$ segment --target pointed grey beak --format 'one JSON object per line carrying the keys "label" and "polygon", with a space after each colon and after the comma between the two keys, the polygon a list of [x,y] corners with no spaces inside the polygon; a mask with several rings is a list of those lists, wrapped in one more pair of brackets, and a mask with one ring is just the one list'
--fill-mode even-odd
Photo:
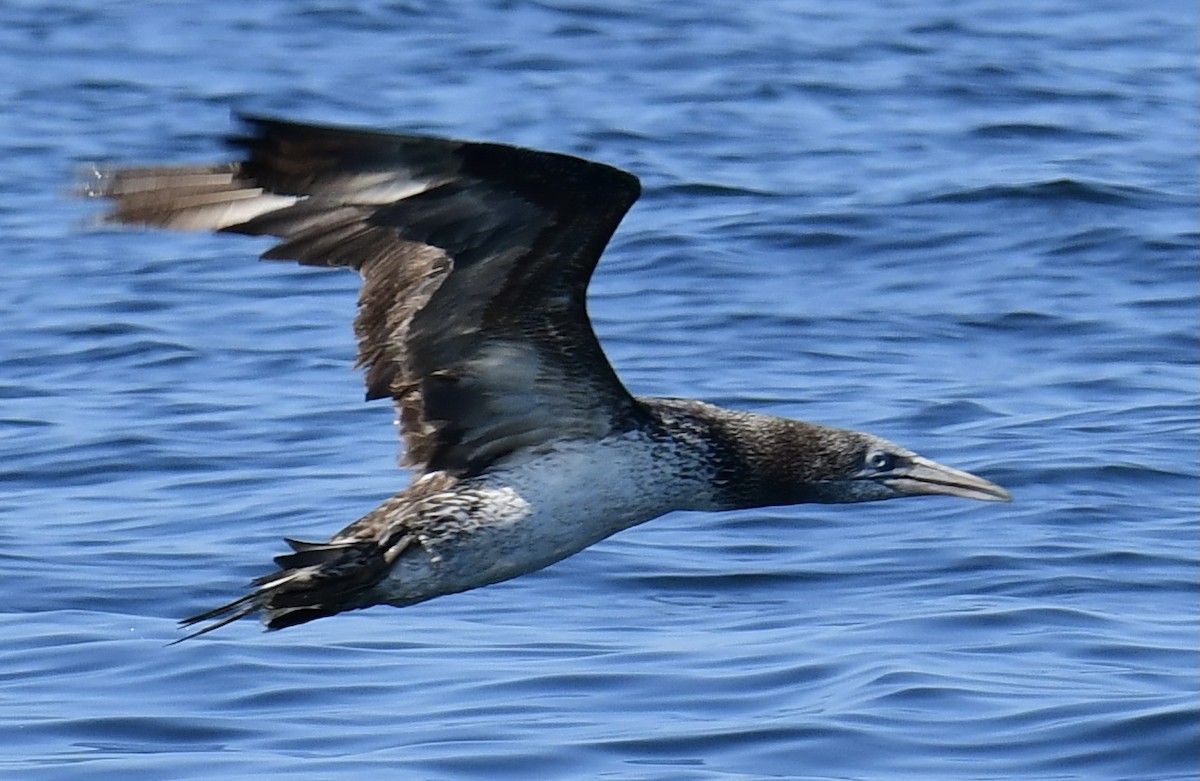
{"label": "pointed grey beak", "polygon": [[946,466],[920,456],[911,456],[904,465],[896,467],[890,474],[878,476],[878,480],[896,491],[911,495],[946,495],[985,501],[1011,501],[1012,495],[1000,486],[972,474]]}

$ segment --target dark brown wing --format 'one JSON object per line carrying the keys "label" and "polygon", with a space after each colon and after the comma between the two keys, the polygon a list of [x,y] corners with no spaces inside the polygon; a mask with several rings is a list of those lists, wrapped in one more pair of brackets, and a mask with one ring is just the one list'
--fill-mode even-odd
{"label": "dark brown wing", "polygon": [[221,165],[136,168],[95,171],[86,193],[115,201],[107,221],[194,230],[217,230],[276,236],[284,240],[262,257],[359,270],[363,279],[357,319],[358,363],[366,368],[367,398],[394,397],[398,408],[405,445],[405,464],[465,476],[510,453],[564,438],[595,439],[633,425],[641,409],[617,379],[594,336],[585,309],[586,288],[595,265],[617,225],[641,191],[637,178],[618,169],[573,157],[501,145],[245,118],[249,133],[230,139],[245,159]]}

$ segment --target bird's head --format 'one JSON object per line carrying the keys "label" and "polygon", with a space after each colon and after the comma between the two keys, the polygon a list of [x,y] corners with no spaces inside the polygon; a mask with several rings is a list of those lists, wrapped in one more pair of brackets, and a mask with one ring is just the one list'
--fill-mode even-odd
{"label": "bird's head", "polygon": [[756,485],[740,497],[741,501],[761,505],[781,505],[807,502],[828,503],[864,502],[923,495],[943,495],[986,501],[1011,501],[1011,495],[1003,488],[983,478],[936,462],[877,436],[856,431],[833,428],[787,419],[738,413],[731,421],[734,429],[753,429],[755,434],[734,439],[749,445],[739,455],[746,473],[753,475]]}
{"label": "bird's head", "polygon": [[831,467],[825,474],[816,476],[815,485],[816,501],[831,502],[848,502],[871,501],[922,495],[944,495],[984,501],[1011,501],[1011,494],[1000,486],[976,475],[944,465],[876,436],[853,431],[843,432],[836,438],[851,446],[852,457]]}

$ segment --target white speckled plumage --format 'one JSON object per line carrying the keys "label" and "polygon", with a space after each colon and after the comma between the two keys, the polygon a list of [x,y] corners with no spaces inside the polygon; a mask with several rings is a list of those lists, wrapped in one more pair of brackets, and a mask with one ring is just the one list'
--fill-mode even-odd
{"label": "white speckled plumage", "polygon": [[451,512],[431,520],[410,517],[396,521],[412,525],[421,545],[408,548],[370,595],[371,600],[400,606],[505,580],[550,565],[617,532],[677,509],[715,509],[712,483],[703,479],[700,462],[689,477],[664,474],[664,467],[678,462],[674,443],[652,441],[637,431],[595,442],[566,441],[534,457],[507,464],[456,484],[431,503]]}

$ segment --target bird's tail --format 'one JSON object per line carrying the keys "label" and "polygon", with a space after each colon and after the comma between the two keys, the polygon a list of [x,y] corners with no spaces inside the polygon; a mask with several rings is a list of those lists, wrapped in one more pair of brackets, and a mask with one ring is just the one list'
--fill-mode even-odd
{"label": "bird's tail", "polygon": [[293,552],[275,557],[279,571],[255,580],[251,592],[238,599],[209,611],[183,619],[180,623],[185,629],[208,622],[175,643],[211,632],[248,615],[261,612],[263,622],[269,630],[281,629],[370,604],[362,599],[363,593],[384,578],[396,556],[411,542],[411,538],[403,538],[390,545],[380,545],[378,540],[350,540],[315,543],[286,539]]}

